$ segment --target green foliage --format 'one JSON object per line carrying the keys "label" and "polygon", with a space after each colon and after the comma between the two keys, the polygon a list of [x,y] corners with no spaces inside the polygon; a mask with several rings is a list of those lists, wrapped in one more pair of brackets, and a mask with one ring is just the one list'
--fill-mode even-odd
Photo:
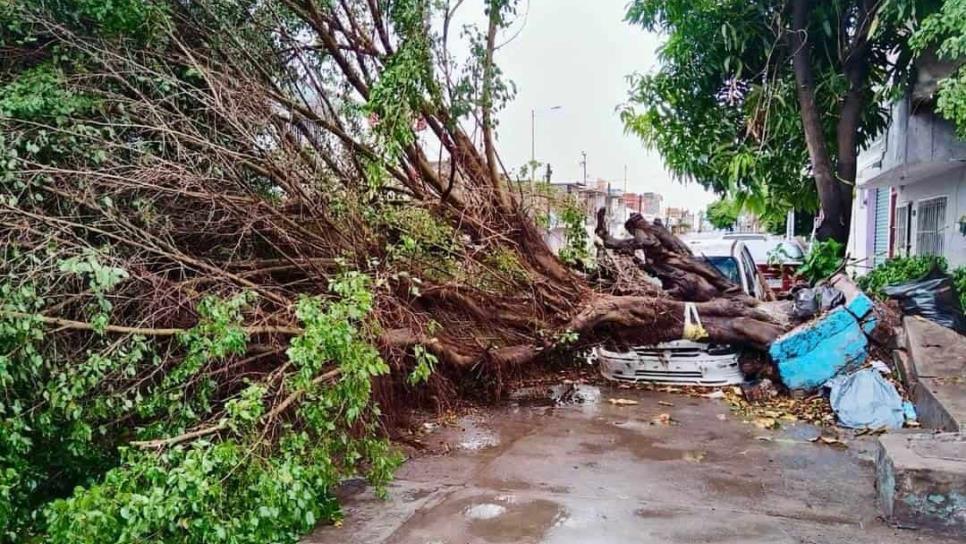
{"label": "green foliage", "polygon": [[966,310],[966,266],[962,266],[952,270],[953,282],[959,298],[960,306],[962,309]]}
{"label": "green foliage", "polygon": [[844,245],[834,240],[814,241],[805,257],[803,265],[797,271],[797,275],[812,284],[829,277],[842,268]]}
{"label": "green foliage", "polygon": [[[944,257],[928,255],[924,256],[898,257],[888,260],[857,280],[857,285],[872,296],[881,299],[885,298],[883,288],[916,280],[921,278],[934,269],[944,272],[948,272],[948,263]],[[949,272],[952,277],[954,286],[962,308],[966,308],[966,266],[961,266]]]}
{"label": "green foliage", "polygon": [[167,543],[236,543],[297,542],[298,536],[311,530],[318,521],[338,519],[338,505],[331,493],[331,487],[338,482],[339,472],[327,455],[333,452],[322,447],[316,449],[305,436],[293,433],[273,456],[262,456],[251,451],[249,446],[230,440],[215,444],[201,441],[186,447],[177,447],[162,453],[126,452],[122,466],[108,472],[100,483],[85,489],[78,489],[71,498],[54,502],[46,511],[49,524],[47,538],[50,543],[81,544],[162,542]]}
{"label": "green foliage", "polygon": [[[741,207],[768,221],[781,222],[787,210],[816,211],[819,200],[811,176],[789,51],[787,2],[780,0],[729,1],[635,0],[629,3],[626,21],[667,36],[659,52],[661,66],[656,72],[631,77],[630,99],[621,114],[626,128],[660,153],[669,171],[738,201]],[[866,54],[871,68],[861,89],[864,101],[857,143],[859,149],[886,126],[885,94],[900,82],[910,59],[907,22],[915,15],[916,0],[899,0],[884,3],[896,8],[877,17]],[[816,100],[830,152],[837,151],[835,126],[848,85],[842,71],[846,46],[839,31],[854,32],[855,1],[851,2],[815,2],[808,30],[816,92]]]}
{"label": "green foliage", "polygon": [[416,345],[413,350],[416,363],[407,380],[412,386],[427,381],[431,375],[438,361],[437,357],[431,353],[427,351],[425,347],[420,345]]}
{"label": "green foliage", "polygon": [[563,206],[560,211],[560,220],[565,228],[565,246],[559,250],[559,257],[566,263],[571,265],[592,266],[589,250],[589,237],[586,230],[584,214],[575,201],[570,201]]}
{"label": "green foliage", "polygon": [[[248,292],[226,299],[207,297],[198,304],[198,324],[177,338],[183,354],[178,361],[162,363],[149,342],[138,336],[92,344],[89,358],[77,364],[61,357],[39,316],[45,305],[31,286],[0,286],[0,399],[0,522],[0,542],[20,541],[35,534],[55,543],[100,543],[104,542],[229,543],[293,542],[320,521],[339,519],[339,508],[330,490],[343,478],[362,473],[381,490],[401,460],[385,440],[376,438],[378,409],[371,401],[371,379],[390,370],[370,342],[367,319],[374,303],[368,277],[352,271],[331,281],[332,300],[304,297],[295,310],[305,332],[291,340],[288,357],[298,371],[287,378],[282,392],[300,399],[293,418],[277,424],[277,441],[264,441],[263,428],[276,401],[268,384],[250,382],[226,399],[217,399],[207,373],[213,363],[246,353],[248,337],[243,326],[245,311],[255,298]],[[151,439],[175,435],[220,412],[212,424],[223,438],[176,445],[163,451],[144,451],[124,445],[130,438]],[[85,255],[62,262],[62,270],[85,277],[91,287],[106,295],[124,279],[123,271],[101,264],[95,255]],[[169,366],[158,383],[139,389],[124,385],[145,369]],[[419,360],[427,376],[436,360],[425,352]],[[112,425],[137,413],[139,428]]]}
{"label": "green foliage", "polygon": [[379,221],[390,231],[389,257],[401,265],[405,265],[413,273],[429,279],[444,281],[454,276],[459,263],[453,258],[457,255],[460,244],[459,237],[451,226],[438,220],[429,210],[416,206],[387,206]]}
{"label": "green foliage", "polygon": [[484,261],[487,266],[491,267],[514,284],[520,284],[528,281],[528,275],[525,269],[514,252],[502,246],[498,246],[489,252]]}
{"label": "green foliage", "polygon": [[937,108],[942,115],[953,122],[960,137],[966,138],[966,65],[962,61],[966,56],[966,0],[945,0],[938,11],[925,18],[910,41],[916,53],[921,54],[931,47],[936,46],[936,52],[940,58],[950,61],[959,62],[958,68],[940,82],[938,93]]}
{"label": "green foliage", "polygon": [[563,331],[558,334],[554,343],[554,347],[564,347],[572,345],[579,340],[579,334],[575,331],[568,329]]}
{"label": "green foliage", "polygon": [[96,300],[97,308],[91,320],[96,332],[103,334],[109,321],[113,305],[105,294],[114,289],[120,282],[129,277],[128,272],[122,268],[102,264],[94,251],[88,251],[83,255],[74,257],[61,261],[59,268],[61,272],[73,274],[83,277],[87,283]]}
{"label": "green foliage", "polygon": [[893,258],[876,267],[867,274],[858,279],[857,285],[869,294],[879,298],[884,298],[882,291],[884,287],[912,281],[922,277],[934,268],[938,268],[942,272],[946,271],[948,267],[946,259],[941,256],[933,256],[917,256]]}
{"label": "green foliage", "polygon": [[389,16],[400,36],[400,45],[389,58],[377,82],[372,88],[367,106],[368,113],[376,118],[375,131],[386,156],[381,159],[390,162],[399,156],[405,146],[413,142],[414,134],[412,126],[427,95],[438,93],[432,71],[431,44],[430,37],[424,25],[432,4],[426,0],[403,0],[392,3]]}
{"label": "green foliage", "polygon": [[733,200],[724,198],[709,205],[707,209],[707,218],[714,228],[725,229],[733,227],[737,221],[741,211],[737,203]]}
{"label": "green foliage", "polygon": [[[88,51],[68,45],[39,20],[45,19],[57,22],[62,33],[75,33],[79,39],[100,38],[141,47],[163,43],[161,37],[168,24],[167,7],[162,3],[140,0],[0,0],[0,49],[11,53],[0,61],[0,118],[4,118],[4,129],[0,137],[0,188],[8,184],[16,195],[28,187],[28,179],[20,173],[26,161],[45,164],[57,163],[69,157],[93,165],[102,163],[108,150],[95,143],[98,138],[113,134],[100,120],[108,113],[100,99],[76,88],[70,79],[87,72],[91,64]],[[110,115],[123,117],[122,111],[115,109]],[[36,193],[26,193],[27,198],[40,198]]]}
{"label": "green foliage", "polygon": [[88,481],[114,462],[114,454],[106,444],[114,435],[107,422],[122,418],[133,405],[134,396],[122,391],[102,392],[103,382],[110,377],[132,376],[140,366],[158,361],[144,337],[134,336],[112,343],[109,350],[101,350],[100,342],[92,342],[86,358],[75,361],[59,352],[44,323],[37,317],[45,303],[31,284],[16,286],[4,282],[0,287],[0,425],[4,432],[0,434],[0,542],[17,541],[41,521],[37,510],[45,501],[69,491],[71,486]]}
{"label": "green foliage", "polygon": [[319,385],[312,381],[327,362],[337,361],[341,374],[341,379],[337,388],[343,399],[346,420],[353,422],[362,415],[368,403],[371,390],[371,377],[387,373],[389,369],[375,348],[361,337],[358,324],[372,308],[373,296],[368,287],[368,277],[356,272],[350,272],[333,281],[329,288],[342,299],[325,305],[317,298],[303,298],[298,304],[296,312],[305,330],[303,334],[293,339],[287,354],[299,370],[292,380],[291,387],[314,394],[319,390]]}

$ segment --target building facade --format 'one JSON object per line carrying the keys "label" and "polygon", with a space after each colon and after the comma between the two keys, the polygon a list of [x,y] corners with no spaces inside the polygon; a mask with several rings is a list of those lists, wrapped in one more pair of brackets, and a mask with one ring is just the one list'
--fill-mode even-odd
{"label": "building facade", "polygon": [[850,256],[857,261],[853,266],[853,273],[861,274],[891,257],[917,255],[940,255],[945,257],[952,268],[966,264],[966,141],[957,137],[951,123],[940,117],[933,111],[933,102],[912,89],[908,96],[892,104],[890,126],[884,134],[860,153],[848,251]]}

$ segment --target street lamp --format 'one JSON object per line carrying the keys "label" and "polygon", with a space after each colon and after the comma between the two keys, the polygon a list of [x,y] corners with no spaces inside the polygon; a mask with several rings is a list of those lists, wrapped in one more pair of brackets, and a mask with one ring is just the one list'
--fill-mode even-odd
{"label": "street lamp", "polygon": [[[530,163],[531,175],[531,190],[534,190],[536,161],[535,158],[535,117],[536,109],[531,109],[531,159]],[[560,110],[563,106],[557,105],[546,109],[545,111],[553,111]]]}

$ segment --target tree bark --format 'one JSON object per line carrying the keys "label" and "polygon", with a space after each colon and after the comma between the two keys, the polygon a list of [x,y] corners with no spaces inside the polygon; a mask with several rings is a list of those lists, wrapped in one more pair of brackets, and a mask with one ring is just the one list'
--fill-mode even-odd
{"label": "tree bark", "polygon": [[[813,174],[821,205],[821,222],[816,232],[816,237],[821,240],[835,240],[845,244],[848,238],[851,207],[852,187],[836,177],[816,101],[814,76],[812,70],[808,37],[808,25],[812,7],[810,0],[792,0],[792,29],[790,41],[801,118]],[[854,167],[855,141],[853,135],[851,147]],[[840,139],[839,148],[847,144]]]}
{"label": "tree bark", "polygon": [[851,217],[851,206],[854,185],[857,177],[858,131],[861,121],[862,111],[870,97],[867,80],[870,67],[868,56],[870,47],[869,34],[876,4],[875,0],[860,0],[858,8],[856,30],[842,61],[843,71],[849,84],[840,109],[836,132],[838,151],[836,169],[841,200],[849,204],[845,209],[844,224],[849,225]]}
{"label": "tree bark", "polygon": [[634,237],[627,239],[617,239],[610,235],[607,229],[605,219],[605,208],[598,211],[596,233],[602,240],[605,248],[633,256],[638,251],[643,251],[645,258],[639,264],[648,273],[661,281],[663,289],[672,297],[693,302],[704,302],[720,297],[732,297],[741,295],[740,287],[732,282],[711,265],[702,259],[693,255],[689,248],[663,226],[650,223],[639,214],[633,213],[624,226]]}

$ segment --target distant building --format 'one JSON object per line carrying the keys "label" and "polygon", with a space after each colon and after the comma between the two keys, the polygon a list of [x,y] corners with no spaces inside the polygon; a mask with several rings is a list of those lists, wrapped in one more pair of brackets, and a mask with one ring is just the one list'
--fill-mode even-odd
{"label": "distant building", "polygon": [[685,208],[667,207],[663,216],[664,224],[676,233],[687,233],[696,228],[696,217],[694,213]]}
{"label": "distant building", "polygon": [[645,192],[640,195],[641,201],[641,209],[639,213],[655,216],[659,216],[661,212],[663,202],[663,198],[661,194],[652,192]]}
{"label": "distant building", "polygon": [[623,196],[623,202],[626,208],[635,213],[643,213],[643,204],[642,195],[635,193],[625,192]]}

